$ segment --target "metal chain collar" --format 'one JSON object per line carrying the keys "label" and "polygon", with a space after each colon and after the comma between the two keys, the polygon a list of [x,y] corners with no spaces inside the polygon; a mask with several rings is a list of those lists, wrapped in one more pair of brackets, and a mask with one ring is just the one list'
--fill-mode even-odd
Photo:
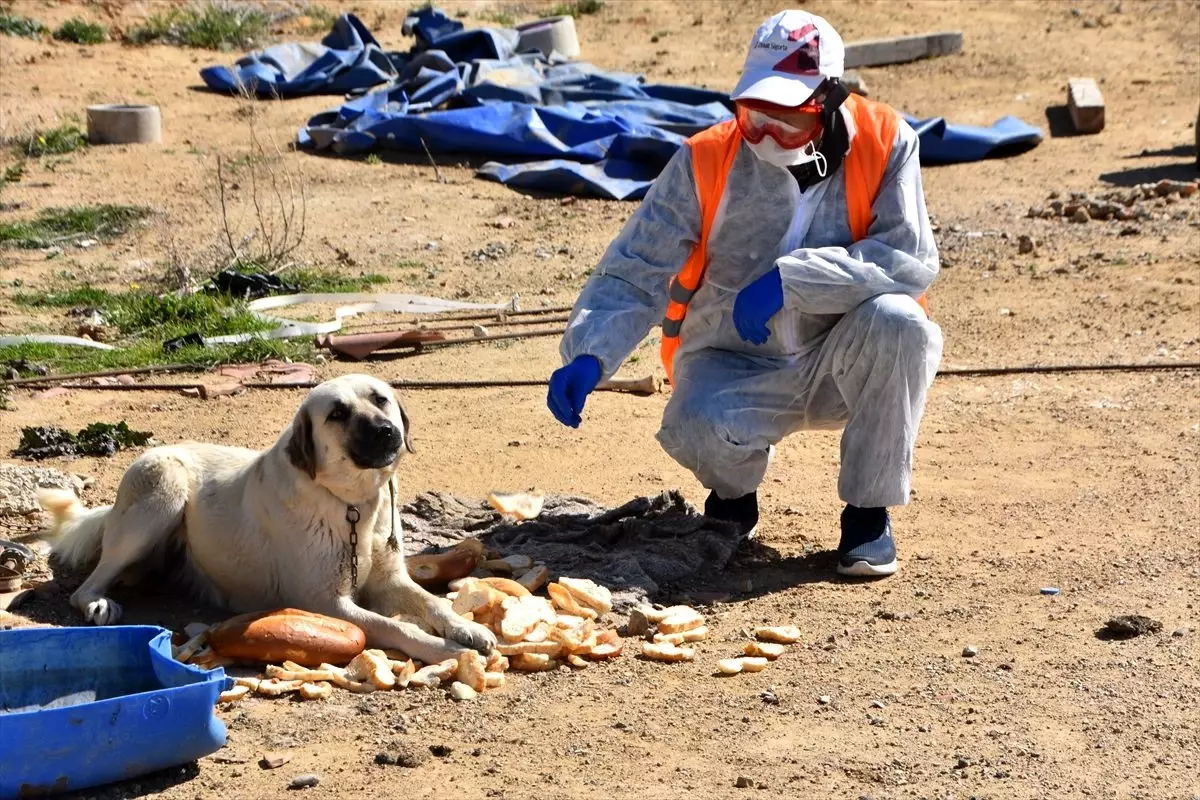
{"label": "metal chain collar", "polygon": [[[349,541],[349,560],[351,584],[351,591],[357,590],[358,585],[358,555],[357,551],[358,541],[357,525],[361,518],[360,510],[355,505],[348,505],[345,518],[350,526]],[[393,483],[389,481],[389,494],[391,502],[389,507],[391,524],[391,529],[387,544],[394,551],[399,551],[399,543],[395,528],[395,492]]]}

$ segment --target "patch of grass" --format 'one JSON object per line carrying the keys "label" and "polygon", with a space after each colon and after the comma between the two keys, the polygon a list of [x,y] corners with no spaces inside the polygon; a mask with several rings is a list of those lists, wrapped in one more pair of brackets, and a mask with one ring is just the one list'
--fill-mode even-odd
{"label": "patch of grass", "polygon": [[134,224],[150,215],[153,210],[145,207],[104,204],[97,206],[81,206],[44,209],[33,220],[22,222],[0,222],[0,246],[11,246],[26,249],[37,249],[74,236],[88,236],[103,239],[116,237],[130,230]]}
{"label": "patch of grass", "polygon": [[271,18],[264,10],[245,4],[221,3],[208,3],[203,5],[172,9],[150,15],[144,24],[129,31],[127,38],[131,43],[141,45],[156,43],[215,50],[247,49],[263,43],[269,32]]}
{"label": "patch of grass", "polygon": [[10,36],[36,39],[48,32],[47,28],[37,20],[2,11],[0,11],[0,33]]}
{"label": "patch of grass", "polygon": [[170,353],[164,353],[161,342],[147,341],[117,350],[99,350],[91,348],[40,344],[25,344],[0,348],[0,362],[23,358],[46,365],[52,372],[60,374],[115,369],[126,369],[165,364],[189,364],[201,369],[225,363],[250,363],[272,358],[296,361],[310,361],[316,356],[316,350],[308,339],[284,340],[270,340],[256,338],[244,343],[209,347],[190,345]]}
{"label": "patch of grass", "polygon": [[119,334],[118,349],[110,351],[60,345],[28,344],[0,348],[0,363],[21,359],[44,364],[59,372],[75,372],[177,363],[207,366],[218,363],[261,361],[267,358],[311,359],[316,353],[310,340],[271,340],[256,338],[237,344],[208,347],[192,343],[169,353],[162,348],[165,342],[195,333],[205,337],[236,334],[265,332],[274,325],[253,315],[243,302],[224,296],[199,293],[183,297],[138,291],[119,294],[85,285],[48,293],[16,293],[13,302],[29,307],[54,308],[84,307],[97,309],[109,327]]}
{"label": "patch of grass", "polygon": [[84,132],[74,123],[66,122],[54,128],[34,132],[28,136],[17,140],[18,147],[28,156],[37,157],[70,153],[87,146],[87,142]]}
{"label": "patch of grass", "polygon": [[103,43],[108,40],[107,29],[102,25],[88,22],[77,17],[68,20],[53,32],[53,36],[56,40],[69,42],[84,45],[95,45]]}
{"label": "patch of grass", "polygon": [[481,20],[505,27],[511,27],[516,23],[516,19],[513,14],[501,9],[501,10],[481,12],[479,16]]}
{"label": "patch of grass", "polygon": [[19,162],[5,168],[0,173],[0,191],[2,191],[7,184],[20,182],[24,176],[25,166],[24,162]]}
{"label": "patch of grass", "polygon": [[100,307],[109,301],[112,296],[107,290],[88,286],[66,289],[60,292],[42,293],[20,292],[15,293],[12,298],[14,303],[25,307],[38,308]]}
{"label": "patch of grass", "polygon": [[366,158],[366,164],[373,166],[378,166],[383,164],[383,160],[379,155],[375,153],[370,153]]}
{"label": "patch of grass", "polygon": [[548,16],[571,16],[578,17],[597,14],[602,10],[605,4],[602,0],[573,0],[570,2],[561,3],[555,6],[548,12]]}
{"label": "patch of grass", "polygon": [[301,28],[302,32],[310,34],[324,34],[330,32],[338,16],[336,12],[324,6],[309,4],[300,12]]}
{"label": "patch of grass", "polygon": [[357,275],[345,275],[326,270],[314,269],[298,269],[281,274],[287,283],[299,286],[302,292],[315,293],[367,292],[371,286],[389,283],[389,277],[375,273],[361,273]]}

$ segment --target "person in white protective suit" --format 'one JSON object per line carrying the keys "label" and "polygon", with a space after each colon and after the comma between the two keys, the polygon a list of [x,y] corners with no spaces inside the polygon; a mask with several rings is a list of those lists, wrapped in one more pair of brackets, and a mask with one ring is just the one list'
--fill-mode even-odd
{"label": "person in white protective suit", "polygon": [[656,323],[663,327],[663,361],[674,387],[657,438],[666,451],[710,490],[704,513],[713,518],[735,522],[748,537],[758,523],[757,491],[778,441],[801,429],[843,428],[838,492],[843,502],[838,571],[853,576],[890,576],[898,566],[888,509],[909,501],[913,449],[927,394],[941,358],[942,332],[928,317],[924,295],[940,269],[922,189],[917,136],[892,108],[848,94],[841,84],[845,46],[828,21],[802,11],[784,11],[759,26],[734,93],[735,118],[696,135],[673,157],[606,253],[575,304],[560,347],[564,365],[551,376],[547,406],[563,424],[578,428],[586,398],[602,379],[610,378]]}

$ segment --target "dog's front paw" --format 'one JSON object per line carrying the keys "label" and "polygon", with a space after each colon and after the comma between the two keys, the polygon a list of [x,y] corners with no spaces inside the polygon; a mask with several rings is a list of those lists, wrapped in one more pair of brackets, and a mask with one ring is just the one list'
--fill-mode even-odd
{"label": "dog's front paw", "polygon": [[122,616],[123,610],[119,604],[107,598],[101,598],[87,604],[84,613],[85,620],[98,626],[113,625],[118,623]]}
{"label": "dog's front paw", "polygon": [[497,647],[497,640],[493,632],[478,623],[459,618],[447,619],[442,635],[446,638],[463,645],[484,655],[488,655]]}

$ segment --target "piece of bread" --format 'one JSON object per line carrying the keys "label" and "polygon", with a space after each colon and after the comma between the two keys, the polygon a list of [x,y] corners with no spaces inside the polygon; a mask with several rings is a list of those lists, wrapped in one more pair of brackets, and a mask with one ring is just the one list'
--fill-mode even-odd
{"label": "piece of bread", "polygon": [[274,663],[289,660],[306,667],[318,667],[321,663],[346,664],[365,649],[366,637],[362,630],[349,622],[297,609],[287,608],[274,611],[240,615],[213,626],[208,633],[208,644],[218,656],[239,661]]}
{"label": "piece of bread", "polygon": [[611,591],[589,579],[560,577],[557,582],[570,591],[573,597],[581,604],[591,608],[602,614],[607,613],[612,610],[613,605]]}

